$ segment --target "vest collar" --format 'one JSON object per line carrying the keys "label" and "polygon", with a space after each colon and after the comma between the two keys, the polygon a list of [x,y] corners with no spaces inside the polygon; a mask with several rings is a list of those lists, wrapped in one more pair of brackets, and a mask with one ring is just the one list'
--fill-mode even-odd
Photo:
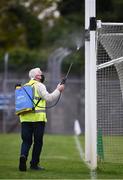
{"label": "vest collar", "polygon": [[32,79],[28,82],[28,83],[32,85],[33,84],[37,82],[36,80]]}

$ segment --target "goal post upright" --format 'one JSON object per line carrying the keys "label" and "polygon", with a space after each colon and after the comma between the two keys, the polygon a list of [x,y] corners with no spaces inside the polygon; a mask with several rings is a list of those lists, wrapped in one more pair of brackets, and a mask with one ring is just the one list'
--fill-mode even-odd
{"label": "goal post upright", "polygon": [[96,21],[95,17],[91,17],[90,20],[90,107],[91,115],[90,119],[91,129],[91,167],[92,169],[96,169],[97,165],[97,96],[96,92],[97,87],[96,82],[97,82],[96,73],[97,68],[96,65],[96,40],[95,42],[96,34]]}
{"label": "goal post upright", "polygon": [[91,150],[90,145],[91,145],[90,138],[91,137],[90,132],[90,121],[89,123],[90,117],[90,102],[89,104],[90,98],[90,73],[89,75],[90,69],[90,41],[88,35],[89,37],[89,27],[90,11],[89,0],[85,0],[85,161],[90,162],[90,148]]}
{"label": "goal post upright", "polygon": [[96,16],[95,0],[85,0],[85,29],[86,33],[88,31],[89,36],[88,40],[86,36],[85,41],[85,160],[91,163],[90,164],[91,169],[96,169],[97,165],[97,120],[96,101],[96,56],[96,21],[95,14]]}

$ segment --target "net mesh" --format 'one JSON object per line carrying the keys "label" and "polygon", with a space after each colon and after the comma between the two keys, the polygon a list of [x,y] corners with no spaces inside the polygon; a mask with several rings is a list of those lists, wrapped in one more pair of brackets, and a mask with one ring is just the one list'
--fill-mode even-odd
{"label": "net mesh", "polygon": [[[101,130],[102,134],[103,146],[100,148],[103,148],[102,152],[104,153],[103,158],[104,156],[104,161],[111,162],[123,163],[123,61],[118,62],[117,60],[115,63],[103,68],[97,70],[97,127],[98,131]],[[122,60],[123,54],[123,25],[108,25],[108,23],[107,23],[97,30],[97,66],[102,64],[108,62],[112,61],[114,59],[121,58]]]}

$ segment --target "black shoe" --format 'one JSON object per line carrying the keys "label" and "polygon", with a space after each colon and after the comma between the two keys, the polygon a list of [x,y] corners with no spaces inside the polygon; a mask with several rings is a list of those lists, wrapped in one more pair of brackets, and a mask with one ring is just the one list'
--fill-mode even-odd
{"label": "black shoe", "polygon": [[30,169],[35,170],[45,170],[45,168],[40,166],[30,166]]}
{"label": "black shoe", "polygon": [[23,154],[20,158],[19,166],[19,170],[22,171],[26,171],[27,167],[26,169],[26,158]]}

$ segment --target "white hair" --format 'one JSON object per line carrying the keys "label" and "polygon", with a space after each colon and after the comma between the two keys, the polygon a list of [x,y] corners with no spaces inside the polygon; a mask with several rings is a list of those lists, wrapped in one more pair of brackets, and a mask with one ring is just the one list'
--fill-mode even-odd
{"label": "white hair", "polygon": [[41,75],[42,74],[42,70],[41,72],[40,68],[34,68],[30,70],[29,73],[29,77],[30,79],[34,79],[36,75]]}

